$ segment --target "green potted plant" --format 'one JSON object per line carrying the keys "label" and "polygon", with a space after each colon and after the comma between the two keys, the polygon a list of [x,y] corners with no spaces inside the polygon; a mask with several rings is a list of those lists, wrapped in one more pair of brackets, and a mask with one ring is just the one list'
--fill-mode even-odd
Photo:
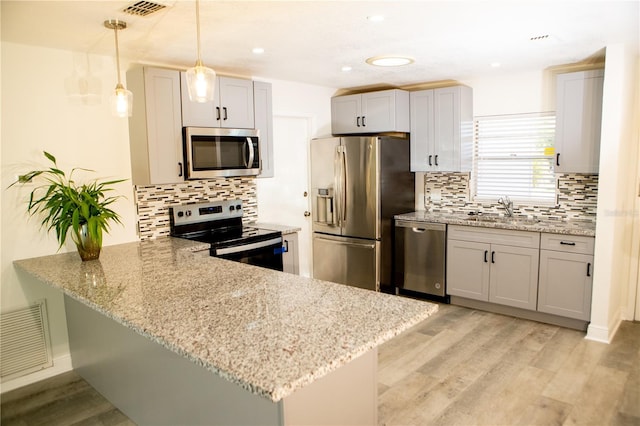
{"label": "green potted plant", "polygon": [[126,179],[101,182],[95,180],[79,185],[73,179],[73,175],[76,170],[92,171],[87,169],[75,168],[67,176],[64,171],[59,169],[55,157],[45,150],[44,155],[53,165],[47,169],[39,170],[34,170],[20,176],[18,180],[11,185],[27,183],[38,177],[44,179],[45,183],[36,187],[30,193],[27,211],[30,215],[43,215],[42,226],[47,227],[47,231],[55,230],[60,249],[64,244],[69,231],[83,261],[98,259],[102,245],[102,231],[108,232],[111,221],[121,224],[120,216],[110,209],[110,205],[122,196],[107,196],[106,193],[113,190],[112,185],[122,182]]}

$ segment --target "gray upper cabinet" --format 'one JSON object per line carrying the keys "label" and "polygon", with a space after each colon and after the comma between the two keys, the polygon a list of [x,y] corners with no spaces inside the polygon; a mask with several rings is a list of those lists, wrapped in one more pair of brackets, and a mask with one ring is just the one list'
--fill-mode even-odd
{"label": "gray upper cabinet", "polygon": [[557,78],[556,115],[556,139],[555,143],[556,157],[556,172],[591,173],[598,173],[601,129],[603,85],[604,70],[591,70],[587,71],[559,74]]}
{"label": "gray upper cabinet", "polygon": [[182,91],[182,122],[185,127],[193,126],[200,127],[244,128],[253,129],[255,125],[254,112],[254,95],[253,80],[248,80],[221,76],[216,78],[215,98],[213,102],[200,103],[190,101],[186,84],[186,73],[182,72],[180,76]]}
{"label": "gray upper cabinet", "polygon": [[274,177],[273,147],[272,88],[271,83],[255,81],[253,83],[254,92],[255,118],[255,128],[259,130],[260,144],[261,174],[257,177]]}
{"label": "gray upper cabinet", "polygon": [[568,236],[543,233],[541,239],[540,262],[540,275],[538,295],[538,311],[586,321],[590,321],[590,311],[591,310],[594,237]]}
{"label": "gray upper cabinet", "polygon": [[127,85],[134,95],[133,113],[129,120],[130,145],[132,170],[132,184],[139,185],[167,184],[184,181],[183,172],[180,78],[180,72],[176,70],[148,67],[135,67],[127,72]]}
{"label": "gray upper cabinet", "polygon": [[332,133],[336,135],[347,134],[357,134],[391,132],[410,132],[409,107],[409,92],[397,89],[386,90],[359,94],[333,97],[331,101],[332,127]]}
{"label": "gray upper cabinet", "polygon": [[459,172],[470,171],[472,166],[472,134],[473,122],[472,89],[465,86],[454,86],[442,88],[416,91],[410,93],[411,155],[411,171],[420,171]]}

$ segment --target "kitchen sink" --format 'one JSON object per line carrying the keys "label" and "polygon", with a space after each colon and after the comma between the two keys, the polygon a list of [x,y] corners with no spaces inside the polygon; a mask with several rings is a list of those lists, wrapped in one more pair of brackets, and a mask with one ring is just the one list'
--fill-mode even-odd
{"label": "kitchen sink", "polygon": [[492,216],[474,215],[470,215],[465,220],[470,222],[489,223],[496,223],[513,224],[532,225],[537,224],[541,221],[538,219],[534,219],[523,217],[514,217]]}

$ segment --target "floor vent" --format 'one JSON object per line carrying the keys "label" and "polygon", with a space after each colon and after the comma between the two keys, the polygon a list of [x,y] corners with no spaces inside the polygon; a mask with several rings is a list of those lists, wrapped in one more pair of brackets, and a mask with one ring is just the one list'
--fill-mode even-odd
{"label": "floor vent", "polygon": [[147,16],[157,11],[164,9],[166,6],[158,3],[147,1],[139,1],[125,8],[123,11],[128,14],[138,16]]}
{"label": "floor vent", "polygon": [[53,366],[46,306],[45,300],[40,300],[29,306],[22,308],[5,312],[0,315],[0,349],[1,381],[11,379]]}

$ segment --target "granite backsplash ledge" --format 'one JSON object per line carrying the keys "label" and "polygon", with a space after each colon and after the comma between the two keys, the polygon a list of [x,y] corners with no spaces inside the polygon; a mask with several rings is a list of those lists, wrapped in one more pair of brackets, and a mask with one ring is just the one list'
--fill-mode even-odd
{"label": "granite backsplash ledge", "polygon": [[237,199],[243,200],[243,222],[248,223],[257,221],[257,186],[254,177],[236,177],[234,178],[222,178],[210,180],[194,180],[173,184],[142,186],[136,186],[134,190],[136,201],[138,224],[138,233],[141,240],[147,240],[169,235],[170,230],[169,213],[169,207],[175,205]]}
{"label": "granite backsplash ledge", "polygon": [[[598,174],[584,174],[568,173],[566,174],[557,174],[556,199],[556,206],[539,206],[514,203],[514,215],[531,216],[545,219],[562,220],[582,220],[595,221],[597,205]],[[436,212],[469,212],[478,210],[486,213],[501,214],[505,211],[496,203],[478,202],[471,200],[471,180],[470,173],[429,173],[424,174],[425,211]],[[440,201],[432,201],[430,195],[440,192]]]}

